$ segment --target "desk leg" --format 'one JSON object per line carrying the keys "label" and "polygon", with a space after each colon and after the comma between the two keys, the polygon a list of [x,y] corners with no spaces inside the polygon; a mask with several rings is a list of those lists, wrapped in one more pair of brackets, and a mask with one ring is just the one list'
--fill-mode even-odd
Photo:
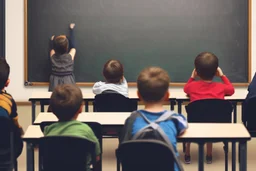
{"label": "desk leg", "polygon": [[233,106],[233,113],[234,111],[233,118],[234,116],[233,120],[233,123],[237,123],[237,102],[232,102]]}
{"label": "desk leg", "polygon": [[27,145],[26,144],[27,150],[27,171],[34,171],[34,149],[32,144],[30,143],[26,143]]}
{"label": "desk leg", "polygon": [[182,101],[177,101],[178,105],[178,113],[181,114],[182,112]]}
{"label": "desk leg", "polygon": [[89,103],[86,99],[85,104],[85,112],[89,112]]}
{"label": "desk leg", "polygon": [[232,142],[232,171],[236,171],[236,143],[234,142]]}
{"label": "desk leg", "polygon": [[247,171],[247,143],[246,141],[244,142],[240,142],[240,163],[239,167],[240,165],[239,170],[242,171]]}
{"label": "desk leg", "polygon": [[41,112],[44,112],[44,102],[40,102],[41,110]]}
{"label": "desk leg", "polygon": [[173,100],[170,100],[170,108],[172,112],[174,109],[174,105],[177,103]]}
{"label": "desk leg", "polygon": [[204,171],[204,143],[199,143],[199,147],[198,151],[199,149],[199,154],[198,167],[198,171]]}
{"label": "desk leg", "polygon": [[35,120],[36,106],[36,101],[31,101],[32,107],[32,124],[33,124]]}

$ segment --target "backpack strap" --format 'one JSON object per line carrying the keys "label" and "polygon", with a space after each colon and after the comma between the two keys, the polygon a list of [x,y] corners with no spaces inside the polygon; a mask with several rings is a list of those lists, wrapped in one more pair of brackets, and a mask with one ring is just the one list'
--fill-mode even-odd
{"label": "backpack strap", "polygon": [[184,171],[184,170],[181,164],[179,159],[178,159],[176,155],[176,151],[174,149],[173,144],[172,144],[167,136],[163,130],[159,125],[158,123],[169,120],[171,119],[174,112],[170,111],[166,111],[165,113],[161,115],[158,119],[153,122],[150,121],[145,115],[140,112],[138,112],[142,117],[142,118],[149,124],[139,130],[132,138],[132,140],[135,140],[139,138],[142,133],[143,133],[145,129],[150,128],[150,127],[157,131],[163,139],[168,145],[173,154],[174,159],[180,171]]}
{"label": "backpack strap", "polygon": [[169,147],[173,154],[174,158],[175,161],[180,171],[184,171],[184,168],[182,166],[180,161],[176,155],[176,151],[174,149],[173,144],[172,144],[167,136],[161,127],[159,127],[161,126],[157,127],[157,129],[156,129],[161,136],[164,140],[169,146]]}

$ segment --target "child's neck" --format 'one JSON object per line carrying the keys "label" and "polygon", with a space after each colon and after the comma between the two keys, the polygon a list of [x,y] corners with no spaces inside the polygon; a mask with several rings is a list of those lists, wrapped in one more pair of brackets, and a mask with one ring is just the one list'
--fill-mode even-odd
{"label": "child's neck", "polygon": [[163,108],[163,102],[162,101],[160,102],[154,103],[156,102],[152,103],[144,102],[145,106],[144,110],[148,111],[149,112],[161,112],[166,109]]}
{"label": "child's neck", "polygon": [[210,83],[213,81],[211,80],[204,80],[202,79],[203,82]]}

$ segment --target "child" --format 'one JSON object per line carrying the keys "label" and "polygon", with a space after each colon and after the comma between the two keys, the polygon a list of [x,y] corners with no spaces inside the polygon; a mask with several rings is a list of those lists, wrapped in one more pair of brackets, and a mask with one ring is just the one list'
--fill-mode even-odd
{"label": "child", "polygon": [[96,94],[100,94],[107,90],[109,91],[113,91],[117,93],[121,94],[126,97],[128,97],[128,87],[126,79],[124,78],[124,74],[123,65],[117,60],[110,60],[106,62],[103,69],[103,74],[105,78],[106,82],[102,82],[100,81],[95,83],[93,87],[93,93]]}
{"label": "child", "polygon": [[[145,109],[137,111],[146,117],[151,121],[155,121],[167,111],[163,107],[164,102],[169,100],[169,85],[170,79],[167,72],[160,68],[156,67],[150,67],[143,70],[140,74],[137,80],[138,92],[138,97],[143,101],[145,105]],[[173,119],[158,123],[168,137],[171,143],[172,143],[178,157],[177,147],[176,149],[177,140],[176,137],[182,134],[186,130],[187,126],[187,122],[184,116],[180,114],[172,114]],[[121,142],[133,139],[132,138],[137,132],[148,124],[138,113],[134,113],[126,120],[123,132],[123,134],[120,138]],[[175,171],[178,171],[177,165],[175,165]]]}
{"label": "child", "polygon": [[[53,112],[59,120],[58,122],[46,127],[45,126],[44,135],[47,136],[74,136],[88,139],[96,143],[96,147],[95,152],[97,157],[96,160],[98,161],[100,158],[100,146],[98,140],[91,129],[87,124],[77,121],[78,114],[79,115],[82,111],[82,105],[83,101],[82,94],[80,89],[74,85],[70,85],[64,84],[66,85],[61,85],[56,87],[51,96],[50,103]],[[89,157],[90,159],[86,162],[86,166],[90,171],[91,158]]]}
{"label": "child", "polygon": [[[62,84],[75,84],[75,80],[73,72],[74,60],[76,52],[75,46],[74,43],[74,31],[75,24],[73,23],[71,24],[70,25],[70,42],[68,39],[65,35],[61,35],[56,37],[52,35],[51,42],[51,47],[52,45],[50,52],[51,65],[52,69],[49,82],[49,91],[53,91],[56,86]],[[68,52],[69,48],[71,50]]]}
{"label": "child", "polygon": [[247,116],[248,118],[247,114],[248,116],[248,101],[251,99],[256,97],[256,72],[249,86],[248,87],[248,93],[245,100],[242,105],[243,105],[242,108],[242,121],[246,121],[248,120]]}
{"label": "child", "polygon": [[9,86],[10,80],[9,78],[10,68],[8,64],[4,58],[0,58],[0,86],[1,90],[0,97],[0,116],[10,117],[12,120],[14,124],[13,130],[14,134],[14,145],[15,157],[18,158],[18,157],[21,153],[23,148],[23,142],[21,137],[24,133],[22,127],[19,125],[18,120],[17,108],[16,103],[10,94],[9,94],[5,91],[5,87]]}
{"label": "child", "polygon": [[[192,102],[197,100],[208,99],[224,99],[225,96],[230,96],[234,94],[234,88],[227,77],[223,74],[222,70],[218,67],[218,58],[213,54],[208,52],[204,52],[199,54],[196,58],[194,63],[195,67],[195,68],[192,73],[191,77],[186,84],[184,88],[184,92],[190,97],[190,101]],[[212,163],[212,143],[207,143],[207,151],[206,160],[208,164]],[[189,164],[191,159],[190,158],[190,143],[187,143],[185,158],[185,163]],[[220,83],[214,82],[212,81],[215,75],[221,78],[223,82],[224,83]],[[198,81],[194,81],[197,76],[201,79]]]}

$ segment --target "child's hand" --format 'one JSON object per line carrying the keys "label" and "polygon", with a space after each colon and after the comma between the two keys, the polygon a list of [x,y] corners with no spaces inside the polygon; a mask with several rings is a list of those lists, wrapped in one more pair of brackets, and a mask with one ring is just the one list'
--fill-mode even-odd
{"label": "child's hand", "polygon": [[55,36],[54,34],[51,38],[52,42],[54,40]]}
{"label": "child's hand", "polygon": [[197,77],[197,73],[195,69],[192,71],[191,79],[192,78],[196,78]]}
{"label": "child's hand", "polygon": [[75,23],[71,23],[70,25],[70,29],[74,29],[75,25]]}
{"label": "child's hand", "polygon": [[224,75],[220,67],[218,67],[216,72],[216,76],[222,77]]}

